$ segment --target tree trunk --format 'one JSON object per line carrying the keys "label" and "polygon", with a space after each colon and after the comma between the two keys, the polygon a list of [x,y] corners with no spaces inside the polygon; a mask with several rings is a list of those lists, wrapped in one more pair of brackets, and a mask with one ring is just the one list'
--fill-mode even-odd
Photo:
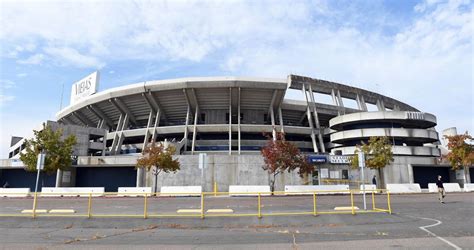
{"label": "tree trunk", "polygon": [[378,168],[377,171],[378,169],[378,174],[379,182],[377,182],[378,188],[381,189],[385,189],[385,183],[384,179],[383,168]]}

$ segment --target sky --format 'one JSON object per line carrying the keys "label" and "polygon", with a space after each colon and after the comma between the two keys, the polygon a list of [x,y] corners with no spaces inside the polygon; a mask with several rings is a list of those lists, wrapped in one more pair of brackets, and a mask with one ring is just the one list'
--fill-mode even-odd
{"label": "sky", "polygon": [[473,35],[473,2],[468,0],[441,1],[437,0],[386,0],[360,1],[356,0],[274,1],[95,1],[16,1],[1,0],[0,5],[0,158],[7,158],[11,135],[31,137],[32,131],[47,120],[55,120],[55,113],[69,104],[71,85],[97,69],[101,72],[99,91],[143,81],[185,77],[218,76],[240,76],[285,78],[290,74],[297,74],[341,83],[377,92],[407,103],[424,112],[435,114],[438,120],[437,131],[456,126],[459,132],[474,132]]}

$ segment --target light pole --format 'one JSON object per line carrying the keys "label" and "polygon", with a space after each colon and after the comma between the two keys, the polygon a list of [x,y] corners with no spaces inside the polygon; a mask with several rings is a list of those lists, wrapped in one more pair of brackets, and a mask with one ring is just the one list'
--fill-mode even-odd
{"label": "light pole", "polygon": [[366,198],[365,181],[364,169],[365,167],[365,156],[363,152],[361,151],[362,152],[358,152],[358,158],[359,166],[361,170],[362,190],[363,194],[363,200],[364,210],[366,210]]}

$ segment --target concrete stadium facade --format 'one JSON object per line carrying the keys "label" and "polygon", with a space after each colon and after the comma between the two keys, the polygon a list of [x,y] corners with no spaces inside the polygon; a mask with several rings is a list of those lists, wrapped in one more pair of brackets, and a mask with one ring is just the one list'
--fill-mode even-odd
{"label": "concrete stadium facade", "polygon": [[[407,104],[381,94],[343,84],[290,74],[286,79],[274,79],[226,77],[189,78],[142,82],[99,92],[81,99],[57,113],[57,123],[62,127],[95,129],[93,135],[82,133],[90,142],[81,146],[81,153],[76,153],[78,157],[77,165],[72,168],[69,182],[57,181],[57,185],[74,186],[77,169],[88,169],[132,167],[147,143],[153,141],[166,141],[177,147],[177,155],[183,167],[178,173],[160,176],[159,185],[202,185],[205,190],[212,190],[212,183],[217,182],[221,190],[225,191],[229,185],[268,185],[268,176],[261,168],[263,161],[259,151],[266,142],[265,133],[271,137],[282,131],[288,140],[294,142],[303,152],[320,158],[315,175],[302,178],[293,173],[283,174],[277,182],[277,189],[282,189],[285,184],[312,184],[316,178],[358,180],[359,172],[348,167],[347,156],[352,155],[356,144],[373,136],[389,136],[394,144],[395,162],[384,169],[384,183],[411,183],[415,181],[413,166],[437,166],[440,150],[432,144],[439,142],[438,134],[435,130],[436,119],[434,115],[422,112]],[[153,186],[152,174],[138,168],[133,186]],[[17,140],[11,148],[10,159],[18,158],[22,140]],[[198,156],[204,152],[208,160],[205,170],[198,169]],[[299,100],[289,99],[295,93],[300,95]],[[367,179],[375,173],[367,170]],[[64,180],[59,172],[56,178]],[[320,101],[323,96],[329,103]]]}

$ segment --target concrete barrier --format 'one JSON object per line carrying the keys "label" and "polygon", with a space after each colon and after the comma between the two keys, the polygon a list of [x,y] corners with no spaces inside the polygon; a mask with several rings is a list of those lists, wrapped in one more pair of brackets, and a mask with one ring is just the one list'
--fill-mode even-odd
{"label": "concrete barrier", "polygon": [[0,188],[0,197],[26,197],[29,195],[30,191],[30,189],[28,188]]}
{"label": "concrete barrier", "polygon": [[132,197],[143,196],[148,195],[146,196],[151,196],[152,190],[152,188],[150,187],[119,187],[117,196],[128,196]]}
{"label": "concrete barrier", "polygon": [[[377,185],[370,184],[366,184],[365,187],[365,192],[368,193],[376,192],[377,187],[375,186]],[[363,193],[363,185],[360,185],[360,189],[359,193]]]}
{"label": "concrete barrier", "polygon": [[104,196],[105,191],[105,187],[61,187],[57,188],[49,187],[43,187],[42,189],[41,196],[44,197],[62,197],[60,196],[67,197],[72,197],[76,196],[85,197],[89,196],[89,194],[94,197],[100,196]]}
{"label": "concrete barrier", "polygon": [[[457,183],[443,183],[443,187],[444,187],[446,193],[451,192],[460,192],[462,191],[459,184]],[[437,192],[438,192],[438,188],[436,184],[437,183],[429,183],[428,186],[428,191],[432,193]]]}
{"label": "concrete barrier", "polygon": [[260,195],[265,196],[269,196],[270,194],[270,186],[266,185],[230,185],[229,188],[229,196],[258,196],[258,193],[263,193]]}
{"label": "concrete barrier", "polygon": [[413,184],[407,183],[403,184],[388,184],[386,185],[387,189],[390,193],[422,193],[420,185],[417,183]]}
{"label": "concrete barrier", "polygon": [[465,184],[464,185],[464,191],[466,192],[470,192],[474,191],[474,183],[467,183]]}
{"label": "concrete barrier", "polygon": [[160,196],[201,196],[202,188],[201,186],[162,186],[161,189]]}
{"label": "concrete barrier", "polygon": [[312,192],[317,192],[317,194],[340,194],[349,193],[349,185],[343,184],[339,184],[341,185],[285,185],[285,194],[288,195],[312,195],[311,191]]}

